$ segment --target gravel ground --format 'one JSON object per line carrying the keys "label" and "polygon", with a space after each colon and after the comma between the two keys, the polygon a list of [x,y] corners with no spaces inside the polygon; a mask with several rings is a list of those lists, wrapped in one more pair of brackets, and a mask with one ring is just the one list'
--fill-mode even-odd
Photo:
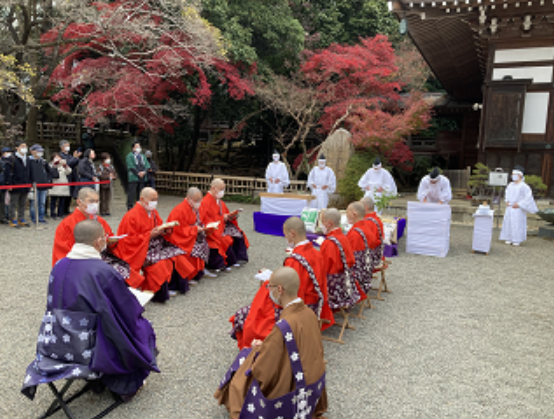
{"label": "gravel ground", "polygon": [[[551,394],[554,383],[554,347],[552,343],[554,243],[531,237],[521,248],[509,247],[495,240],[490,256],[471,254],[471,228],[453,225],[450,252],[446,259],[405,254],[402,241],[400,257],[394,259],[387,277],[391,293],[362,319],[352,320],[358,330],[345,332],[346,345],[325,342],[328,390],[330,403],[329,418],[541,418],[554,417],[554,401]],[[253,274],[261,267],[275,268],[281,265],[284,255],[284,239],[253,233],[252,213],[258,207],[241,205],[245,209],[240,221],[252,244],[249,264],[215,279],[205,279],[184,296],[180,295],[163,305],[150,303],[145,314],[154,324],[161,353],[158,362],[163,373],[151,375],[146,386],[131,403],[121,406],[110,414],[109,418],[227,418],[226,412],[212,397],[220,379],[238,352],[235,342],[229,338],[229,317],[240,307],[250,302],[258,286]],[[1,225],[3,264],[0,274],[2,319],[0,330],[0,353],[4,364],[0,371],[0,418],[35,418],[46,409],[52,395],[45,387],[40,388],[33,403],[19,393],[26,366],[33,360],[39,323],[44,310],[47,278],[50,270],[51,248],[56,222],[50,222],[45,230],[13,230]],[[73,405],[77,417],[90,415],[109,400],[107,393],[100,396],[85,396]],[[160,199],[160,213],[165,218],[180,198],[164,196]],[[108,221],[116,228],[125,208],[121,199],[115,201],[116,212]],[[230,204],[232,210],[240,205]]]}

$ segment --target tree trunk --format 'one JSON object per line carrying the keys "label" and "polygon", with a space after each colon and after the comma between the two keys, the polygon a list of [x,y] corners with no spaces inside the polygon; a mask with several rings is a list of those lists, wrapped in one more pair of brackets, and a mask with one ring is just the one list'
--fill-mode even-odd
{"label": "tree trunk", "polygon": [[194,116],[194,124],[193,133],[190,144],[188,148],[188,154],[185,165],[184,170],[189,171],[194,161],[196,153],[199,138],[200,134],[200,129],[203,121],[202,112],[199,107],[195,107]]}
{"label": "tree trunk", "polygon": [[158,145],[157,147],[158,141],[158,134],[150,131],[149,136],[149,141],[148,143],[150,151],[152,152],[152,156],[153,160],[159,164],[158,155]]}
{"label": "tree trunk", "polygon": [[26,141],[29,146],[39,142],[38,133],[37,121],[38,117],[38,107],[32,106],[27,115],[26,128],[25,133]]}

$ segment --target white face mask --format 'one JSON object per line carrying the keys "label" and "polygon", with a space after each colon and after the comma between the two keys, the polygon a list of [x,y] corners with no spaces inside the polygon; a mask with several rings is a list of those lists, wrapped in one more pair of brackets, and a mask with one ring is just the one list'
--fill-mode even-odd
{"label": "white face mask", "polygon": [[109,165],[111,163],[111,159],[106,159],[105,162],[105,164]]}
{"label": "white face mask", "polygon": [[275,154],[271,157],[273,157],[273,161],[276,162],[280,161],[279,160],[279,155]]}
{"label": "white face mask", "polygon": [[276,289],[276,287],[270,290],[269,295],[270,298],[276,305],[281,306],[280,302],[277,298],[273,296],[273,289]]}
{"label": "white face mask", "polygon": [[324,162],[318,162],[318,165],[320,169],[322,169],[326,167],[326,163]]}
{"label": "white face mask", "polygon": [[27,154],[28,150],[27,148],[21,148],[20,150],[20,154],[24,155]]}
{"label": "white face mask", "polygon": [[12,154],[13,153],[5,153],[4,156],[5,158],[9,158]]}
{"label": "white face mask", "polygon": [[216,195],[217,200],[218,199],[222,199],[224,196],[224,190],[219,191]]}
{"label": "white face mask", "polygon": [[157,207],[158,201],[149,201],[147,205],[147,209],[150,211],[152,211],[156,209]]}
{"label": "white face mask", "polygon": [[513,181],[516,182],[520,179],[519,175],[517,174],[512,174],[512,176],[511,176]]}
{"label": "white face mask", "polygon": [[285,238],[287,241],[287,248],[291,248],[291,249],[295,247],[295,246],[294,242],[290,241],[289,240]]}
{"label": "white face mask", "polygon": [[134,152],[137,154],[140,154],[142,150],[140,147],[135,149],[134,148]]}
{"label": "white face mask", "polygon": [[96,215],[98,211],[98,208],[99,204],[97,203],[90,203],[92,204],[87,204],[86,213],[90,215]]}
{"label": "white face mask", "polygon": [[326,226],[322,224],[321,227],[321,229],[322,233],[326,235],[328,232],[328,230]]}
{"label": "white face mask", "polygon": [[67,145],[64,149],[64,150],[67,154],[70,150],[70,147],[68,146]]}
{"label": "white face mask", "polygon": [[38,158],[42,158],[44,154],[43,152],[36,152],[36,155]]}
{"label": "white face mask", "polygon": [[194,208],[198,210],[200,208],[201,204],[201,202],[194,202],[193,205]]}

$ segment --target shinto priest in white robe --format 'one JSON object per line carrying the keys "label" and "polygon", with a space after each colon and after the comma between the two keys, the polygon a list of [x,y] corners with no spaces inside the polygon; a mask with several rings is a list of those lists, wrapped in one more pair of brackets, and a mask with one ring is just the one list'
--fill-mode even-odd
{"label": "shinto priest in white robe", "polygon": [[[392,176],[389,171],[383,168],[380,159],[376,158],[373,164],[373,167],[369,168],[363,176],[359,179],[358,186],[365,192],[364,197],[371,197],[374,202],[381,197],[383,193],[386,195],[397,195],[397,186]],[[383,192],[378,192],[379,188],[383,188]]]}
{"label": "shinto priest in white robe", "polygon": [[452,197],[451,187],[449,179],[444,176],[439,174],[439,170],[435,167],[428,176],[427,174],[421,181],[418,190],[417,196],[419,201],[431,203],[440,203],[447,204],[451,201]]}
{"label": "shinto priest in white robe", "polygon": [[285,163],[279,161],[279,154],[275,151],[273,155],[273,161],[268,164],[266,171],[265,177],[267,182],[268,188],[268,193],[283,193],[284,188],[289,186],[290,182],[289,178],[289,174]]}
{"label": "shinto priest in white robe", "polygon": [[[307,183],[312,193],[317,198],[311,203],[312,208],[323,209],[327,208],[329,200],[329,195],[335,192],[336,188],[336,177],[332,169],[326,166],[325,156],[321,155],[318,160],[318,165],[312,169],[309,175]],[[323,189],[326,185],[327,189]]]}

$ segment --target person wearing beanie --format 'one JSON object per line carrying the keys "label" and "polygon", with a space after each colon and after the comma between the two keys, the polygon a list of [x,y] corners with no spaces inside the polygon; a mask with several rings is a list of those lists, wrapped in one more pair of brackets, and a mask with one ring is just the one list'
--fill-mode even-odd
{"label": "person wearing beanie", "polygon": [[418,195],[417,193],[418,200],[424,203],[430,203],[447,204],[452,200],[452,195],[450,181],[445,176],[441,175],[439,170],[436,166],[432,171],[421,180],[418,190]]}
{"label": "person wearing beanie", "polygon": [[369,197],[374,201],[372,202],[378,201],[383,194],[388,195],[397,195],[397,186],[392,176],[388,170],[382,167],[382,163],[379,157],[374,160],[373,164],[359,180],[358,185],[364,192],[364,198]]}

